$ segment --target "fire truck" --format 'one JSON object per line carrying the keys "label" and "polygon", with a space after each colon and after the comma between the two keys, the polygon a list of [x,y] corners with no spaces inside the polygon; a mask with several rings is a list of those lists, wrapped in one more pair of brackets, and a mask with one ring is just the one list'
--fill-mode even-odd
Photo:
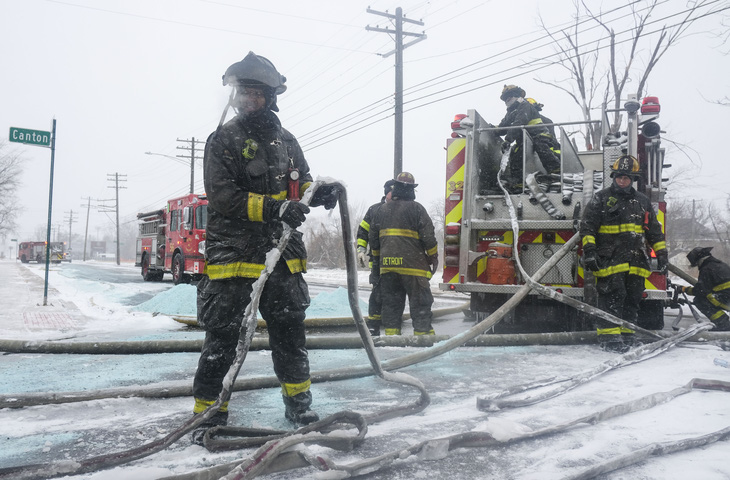
{"label": "fire truck", "polygon": [[[32,261],[39,263],[45,263],[46,253],[46,241],[40,241],[36,242],[23,242],[18,245],[18,254],[17,258],[23,263],[28,263]],[[61,261],[65,261],[67,258],[64,252],[64,242],[51,242],[50,255],[50,263],[61,263]]]}
{"label": "fire truck", "polygon": [[205,195],[189,194],[168,201],[164,209],[138,214],[139,226],[139,233],[136,244],[136,266],[141,267],[141,274],[145,281],[161,281],[165,273],[171,273],[174,284],[188,283],[199,278],[204,272],[205,231],[207,220],[207,200]]}
{"label": "fire truck", "polygon": [[[619,114],[624,121],[618,131],[611,131],[605,108],[600,122],[593,122],[601,133],[602,144],[581,152],[571,140],[565,128],[575,128],[576,123],[554,124],[561,146],[561,173],[547,175],[533,150],[528,126],[522,127],[523,145],[522,154],[525,190],[504,194],[497,176],[503,163],[502,140],[496,133],[497,129],[482,118],[476,110],[455,117],[447,144],[443,282],[439,284],[439,289],[464,293],[470,296],[470,315],[479,320],[496,310],[526,283],[515,263],[516,258],[530,278],[564,244],[577,234],[584,208],[595,192],[610,185],[611,166],[620,155],[628,153],[640,160],[642,178],[633,185],[650,199],[663,229],[666,225],[665,179],[662,174],[665,165],[659,125],[656,120],[661,109],[657,97],[647,97],[639,101],[634,97],[627,100]],[[494,333],[519,333],[588,330],[591,324],[587,314],[531,291],[529,295],[494,327]],[[591,272],[583,269],[581,261],[582,248],[580,242],[539,281],[543,285],[595,306],[595,288]],[[646,245],[653,271],[647,281],[639,315],[645,328],[663,329],[663,310],[669,303],[667,276],[657,271],[655,253]],[[513,218],[517,221],[518,239],[514,239]]]}

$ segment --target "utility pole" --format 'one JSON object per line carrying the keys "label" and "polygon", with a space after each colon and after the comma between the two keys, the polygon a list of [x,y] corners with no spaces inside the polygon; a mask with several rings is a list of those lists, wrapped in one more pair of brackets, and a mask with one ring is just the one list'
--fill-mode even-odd
{"label": "utility pole", "polygon": [[[114,181],[114,186],[110,186],[107,188],[114,188],[116,193],[115,205],[116,219],[116,261],[117,265],[120,265],[120,246],[119,223],[119,190],[127,187],[121,187],[119,184],[120,181],[125,183],[126,179],[126,175],[121,175],[118,173],[113,174],[107,174],[108,178],[108,181]],[[120,178],[120,176],[125,178]]]}
{"label": "utility pole", "polygon": [[67,212],[69,216],[67,219],[69,225],[68,244],[67,251],[72,251],[71,245],[72,239],[72,224],[78,221],[77,219],[74,219],[74,214],[73,210],[70,210],[70,212]]}
{"label": "utility pole", "polygon": [[[369,8],[366,9],[367,13],[383,16],[394,22],[395,29],[366,26],[366,30],[384,33],[394,35],[395,45],[395,50],[381,55],[384,58],[389,56],[395,52],[395,109],[394,113],[395,119],[394,142],[394,178],[399,173],[403,171],[403,50],[406,48],[427,38],[425,33],[415,33],[403,31],[403,23],[406,22],[424,26],[424,22],[409,19],[404,16],[401,7],[397,7],[395,15],[385,12],[376,11]],[[403,36],[417,37],[409,43],[403,44]]]}
{"label": "utility pole", "polygon": [[[88,238],[89,217],[90,211],[90,197],[88,197],[87,200],[87,215],[86,222],[84,239],[83,260],[85,263],[86,259],[87,248]],[[81,207],[85,206],[82,203]]]}
{"label": "utility pole", "polygon": [[189,159],[190,161],[191,174],[190,181],[190,194],[194,193],[194,184],[196,152],[201,154],[203,150],[199,148],[196,149],[196,143],[199,145],[204,142],[197,141],[193,136],[191,139],[177,139],[178,142],[182,142],[190,145],[177,146],[176,148],[180,150],[185,150],[190,153],[187,155],[177,155],[177,157],[182,158]]}

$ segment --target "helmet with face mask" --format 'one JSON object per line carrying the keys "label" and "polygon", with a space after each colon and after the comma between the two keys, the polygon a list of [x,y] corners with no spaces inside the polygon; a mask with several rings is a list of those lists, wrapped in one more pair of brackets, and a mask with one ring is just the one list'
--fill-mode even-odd
{"label": "helmet with face mask", "polygon": [[[263,56],[257,55],[253,52],[249,52],[244,59],[229,66],[222,78],[224,85],[230,85],[240,92],[243,88],[250,87],[262,89],[266,98],[266,107],[273,111],[279,111],[276,104],[277,96],[287,90],[285,83],[286,77],[278,72],[273,63]],[[239,107],[232,101],[231,103],[234,108]]]}

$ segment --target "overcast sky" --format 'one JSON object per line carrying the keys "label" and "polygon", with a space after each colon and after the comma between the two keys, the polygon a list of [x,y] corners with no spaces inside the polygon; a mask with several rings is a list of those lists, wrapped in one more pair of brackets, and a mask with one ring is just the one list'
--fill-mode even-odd
{"label": "overcast sky", "polygon": [[[15,0],[0,0],[0,41],[4,50],[0,80],[0,140],[6,140],[10,126],[49,131],[52,119],[58,119],[52,220],[66,240],[72,210],[74,234],[84,232],[87,200],[91,198],[90,237],[113,228],[113,215],[98,212],[99,199],[114,200],[115,193],[110,175],[120,174],[120,223],[136,223],[136,213],[161,208],[167,199],[189,192],[190,168],[186,162],[144,152],[174,156],[188,153],[177,139],[205,140],[220,119],[230,91],[220,83],[224,70],[251,51],[269,58],[287,78],[288,89],[279,99],[281,121],[300,141],[314,175],[338,178],[348,186],[350,203],[367,206],[379,199],[384,181],[393,175],[393,126],[394,56],[382,57],[395,47],[389,35],[365,30],[366,25],[393,28],[386,19],[366,12],[366,8],[393,13],[399,5],[409,18],[424,20],[425,26],[406,24],[406,31],[427,33],[428,39],[405,49],[405,108],[404,169],[413,173],[418,184],[417,199],[427,207],[444,196],[445,144],[453,115],[473,109],[495,124],[506,112],[499,98],[503,83],[516,83],[545,105],[545,114],[557,122],[580,120],[580,112],[565,93],[537,82],[565,79],[560,69],[534,68],[553,52],[538,24],[538,13],[553,32],[570,25],[573,12],[572,0],[415,1],[289,1],[265,2],[186,0]],[[722,201],[730,192],[726,141],[730,109],[711,103],[728,95],[730,74],[728,50],[712,33],[718,32],[723,13],[710,15],[696,22],[682,41],[665,55],[651,77],[646,93],[660,97],[667,161],[674,169],[689,168],[694,186],[669,192],[676,197]],[[25,241],[47,222],[50,149],[11,144],[26,159],[19,200],[24,208],[17,235]],[[675,23],[686,2],[671,0],[659,5],[651,31]],[[625,7],[606,18],[618,33],[628,27]],[[195,172],[196,191],[202,193],[202,153]],[[678,153],[669,140],[690,146],[692,159]],[[595,28],[584,33],[587,45],[601,33]],[[728,8],[727,1],[716,1],[709,8]],[[602,2],[587,0],[598,11]]]}

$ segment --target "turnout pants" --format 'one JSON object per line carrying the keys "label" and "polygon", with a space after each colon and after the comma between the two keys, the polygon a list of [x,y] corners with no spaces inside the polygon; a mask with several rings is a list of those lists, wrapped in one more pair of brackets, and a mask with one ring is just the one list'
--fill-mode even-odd
{"label": "turnout pants", "polygon": [[432,314],[431,307],[433,303],[433,298],[427,278],[389,272],[380,275],[380,282],[382,302],[382,324],[386,331],[386,335],[391,334],[399,334],[402,326],[402,317],[405,307],[406,295],[408,299],[414,334],[430,334],[432,330]]}
{"label": "turnout pants", "polygon": [[[595,279],[598,296],[598,307],[603,310],[619,318],[637,324],[639,307],[644,289],[644,277],[623,272]],[[621,327],[605,320],[596,319],[597,334],[610,334],[633,333],[633,330]]]}
{"label": "turnout pants", "polygon": [[[256,279],[238,278],[211,281],[206,275],[199,283],[197,300],[198,320],[206,334],[193,384],[193,394],[196,400],[212,401],[217,398],[222,389],[223,379],[234,360],[242,322],[246,308],[251,300],[252,286]],[[279,261],[265,285],[260,300],[259,309],[266,322],[275,373],[281,384],[284,396],[290,397],[309,390],[310,380],[308,353],[305,347],[305,334],[304,325],[305,311],[310,302],[308,289],[301,273],[292,274],[284,261]]]}

